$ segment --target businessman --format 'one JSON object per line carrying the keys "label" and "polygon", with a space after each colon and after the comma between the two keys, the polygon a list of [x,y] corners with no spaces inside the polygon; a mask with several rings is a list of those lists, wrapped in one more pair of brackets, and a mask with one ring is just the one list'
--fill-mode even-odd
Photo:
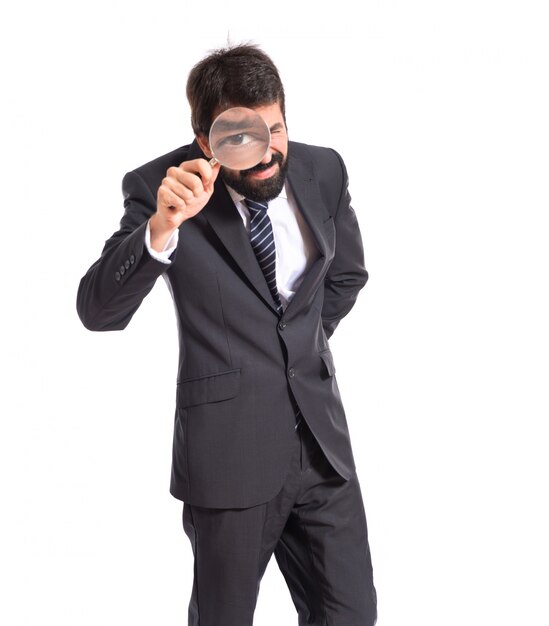
{"label": "businessman", "polygon": [[[336,151],[288,141],[283,85],[273,61],[255,45],[240,45],[212,52],[192,69],[186,85],[195,140],[128,173],[123,177],[124,212],[119,229],[106,241],[102,254],[80,281],[76,310],[87,329],[99,331],[124,329],[160,275],[165,279],[173,297],[178,321],[180,354],[178,369],[170,492],[183,502],[183,525],[194,553],[194,579],[188,614],[189,626],[251,626],[261,579],[273,553],[288,586],[301,626],[374,626],[377,614],[366,519],[345,415],[335,377],[335,368],[328,341],[341,319],[350,311],[367,279],[358,222],[350,203],[345,165]],[[259,165],[240,171],[210,164],[209,129],[218,114],[235,105],[251,108],[263,118],[271,131],[271,145]]]}

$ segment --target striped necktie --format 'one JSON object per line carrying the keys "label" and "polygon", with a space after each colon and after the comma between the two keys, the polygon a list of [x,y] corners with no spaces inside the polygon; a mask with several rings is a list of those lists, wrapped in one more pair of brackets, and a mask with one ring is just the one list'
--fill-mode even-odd
{"label": "striped necktie", "polygon": [[246,198],[244,201],[250,212],[251,219],[250,224],[250,241],[257,259],[275,303],[278,314],[282,316],[283,310],[276,284],[276,254],[274,237],[271,222],[269,216],[267,215],[268,203],[264,202],[256,202]]}

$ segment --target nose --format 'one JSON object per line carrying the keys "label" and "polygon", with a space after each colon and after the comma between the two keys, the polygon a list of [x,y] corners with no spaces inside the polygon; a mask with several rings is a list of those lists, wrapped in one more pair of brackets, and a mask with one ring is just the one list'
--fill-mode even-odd
{"label": "nose", "polygon": [[272,150],[269,148],[264,156],[260,162],[262,164],[266,164],[270,162],[272,158]]}

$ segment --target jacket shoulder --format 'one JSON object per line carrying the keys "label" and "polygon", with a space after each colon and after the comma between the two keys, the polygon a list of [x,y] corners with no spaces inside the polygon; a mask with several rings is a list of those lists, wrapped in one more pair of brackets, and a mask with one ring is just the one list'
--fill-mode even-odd
{"label": "jacket shoulder", "polygon": [[299,168],[302,173],[307,173],[315,180],[319,187],[321,193],[325,194],[333,201],[337,201],[348,185],[348,178],[346,169],[343,160],[337,151],[331,148],[290,141],[289,150],[291,158],[294,162],[300,164]]}
{"label": "jacket shoulder", "polygon": [[328,165],[338,165],[342,160],[340,155],[331,147],[318,146],[294,141],[289,142],[291,152],[298,158],[311,159],[316,162],[324,163]]}
{"label": "jacket shoulder", "polygon": [[339,171],[346,175],[345,166],[343,160],[339,153],[332,148],[291,141],[289,143],[291,157],[307,164],[319,173],[331,172],[332,174]]}

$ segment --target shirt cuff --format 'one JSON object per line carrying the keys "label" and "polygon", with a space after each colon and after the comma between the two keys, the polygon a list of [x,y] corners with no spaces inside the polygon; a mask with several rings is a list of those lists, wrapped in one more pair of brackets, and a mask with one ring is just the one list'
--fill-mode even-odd
{"label": "shirt cuff", "polygon": [[148,251],[151,256],[158,261],[167,264],[171,264],[169,257],[175,250],[177,246],[179,230],[175,229],[168,241],[166,243],[162,251],[156,251],[151,247],[150,228],[150,219],[147,223],[145,234],[145,244]]}

